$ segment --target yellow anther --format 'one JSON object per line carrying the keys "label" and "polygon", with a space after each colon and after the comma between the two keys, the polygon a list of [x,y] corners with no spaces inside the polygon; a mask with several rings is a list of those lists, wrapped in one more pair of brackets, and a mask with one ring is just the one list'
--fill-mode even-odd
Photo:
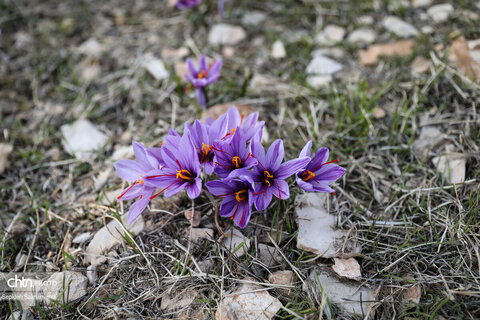
{"label": "yellow anther", "polygon": [[242,163],[241,159],[237,156],[234,156],[232,159],[232,165],[236,167],[236,168],[240,168],[240,166]]}
{"label": "yellow anther", "polygon": [[271,185],[271,184],[269,180],[269,179],[273,179],[275,177],[268,172],[270,171],[265,170],[264,173],[265,183],[269,185],[270,187]]}
{"label": "yellow anther", "polygon": [[207,78],[207,71],[201,71],[198,75],[198,79],[200,79]]}
{"label": "yellow anther", "polygon": [[235,193],[235,197],[238,203],[239,202],[240,202],[246,199],[247,193],[247,191],[245,190],[241,190]]}
{"label": "yellow anther", "polygon": [[176,178],[179,179],[179,178],[185,180],[191,180],[191,173],[187,170],[183,169],[181,170],[177,170]]}
{"label": "yellow anther", "polygon": [[301,177],[302,177],[302,180],[307,181],[315,177],[316,175],[312,172],[308,170],[307,171],[303,173]]}
{"label": "yellow anther", "polygon": [[203,143],[202,142],[202,147],[201,149],[204,155],[207,155],[211,150],[211,149],[210,145],[206,145]]}

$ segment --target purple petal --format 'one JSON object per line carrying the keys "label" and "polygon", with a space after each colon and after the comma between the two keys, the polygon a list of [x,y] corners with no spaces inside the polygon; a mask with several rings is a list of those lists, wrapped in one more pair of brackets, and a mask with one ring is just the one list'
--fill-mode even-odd
{"label": "purple petal", "polygon": [[221,75],[219,74],[222,67],[222,59],[217,59],[213,64],[210,69],[209,74],[215,75],[216,77],[217,73],[219,77]]}
{"label": "purple petal", "polygon": [[236,208],[238,203],[235,198],[235,196],[227,196],[229,197],[225,197],[220,206],[219,211],[219,215],[222,217],[229,217],[233,216],[235,209]]}
{"label": "purple petal", "polygon": [[329,149],[327,148],[320,148],[316,153],[313,158],[311,162],[308,166],[308,169],[313,172],[317,171],[328,159],[329,157]]}
{"label": "purple petal", "polygon": [[312,183],[307,182],[302,180],[301,178],[297,176],[296,179],[297,184],[303,189],[308,192],[310,192],[315,191],[313,186]]}
{"label": "purple petal", "polygon": [[272,143],[267,152],[266,159],[266,163],[264,163],[265,168],[268,170],[272,171],[276,171],[279,167],[284,157],[284,152],[283,141],[280,139],[278,139]]}
{"label": "purple petal", "polygon": [[341,177],[346,172],[345,168],[339,166],[334,164],[326,164],[321,167],[320,170],[314,172],[316,176],[315,177],[316,180],[333,182],[334,181]]}
{"label": "purple petal", "polygon": [[270,203],[272,199],[272,194],[270,188],[268,188],[265,190],[263,185],[261,184],[257,184],[255,191],[255,193],[258,193],[264,191],[266,192],[259,194],[253,196],[254,200],[255,206],[258,211],[262,211],[267,208]]}
{"label": "purple petal", "polygon": [[143,145],[135,141],[133,141],[132,144],[135,156],[138,163],[143,167],[148,167],[149,165],[149,161],[148,163],[146,152],[147,154],[147,148]]}
{"label": "purple petal", "polygon": [[312,141],[311,140],[306,143],[306,144],[302,149],[299,155],[299,157],[311,156],[310,155],[310,150],[312,145]]}
{"label": "purple petal", "polygon": [[218,197],[219,196],[228,195],[226,194],[231,194],[236,191],[230,183],[224,180],[214,180],[206,183],[207,189],[208,187],[209,192]]}
{"label": "purple petal", "polygon": [[204,71],[208,70],[208,65],[206,60],[206,56],[203,54],[202,54],[200,59],[199,62],[199,71]]}
{"label": "purple petal", "polygon": [[228,118],[227,114],[224,114],[213,122],[208,129],[209,143],[213,143],[216,140],[220,139],[226,135],[227,131]]}
{"label": "purple petal", "polygon": [[194,183],[187,186],[187,194],[190,199],[194,199],[196,198],[200,195],[202,186],[202,181],[200,178],[196,178]]}
{"label": "purple petal", "polygon": [[116,162],[115,161],[114,166],[118,175],[124,180],[128,181],[129,182],[133,182],[140,178],[140,174],[144,173],[144,171],[142,167],[135,161],[131,160],[120,160]]}
{"label": "purple petal", "polygon": [[139,183],[138,183],[128,187],[122,191],[121,196],[122,197],[118,198],[119,201],[135,199],[144,193],[144,185]]}
{"label": "purple petal", "polygon": [[[158,148],[154,147],[156,148],[151,148],[147,149],[147,158],[154,169],[158,169],[158,166],[161,165],[165,165],[165,164],[162,158],[161,152],[161,148]],[[156,166],[155,164],[156,162]]]}
{"label": "purple petal", "polygon": [[227,131],[229,131],[233,128],[235,128],[241,124],[241,117],[239,112],[236,106],[232,106],[227,112],[228,116],[228,122]]}
{"label": "purple petal", "polygon": [[131,206],[129,210],[128,217],[128,224],[129,224],[133,223],[135,219],[137,219],[140,214],[144,211],[148,204],[150,200],[149,196],[145,195],[143,196],[133,204]]}
{"label": "purple petal", "polygon": [[[188,69],[190,73],[193,77],[193,78],[197,78],[198,77],[198,73],[192,60],[191,59],[187,59],[186,61]],[[191,81],[193,80],[188,79],[188,77],[186,76],[188,80]]]}
{"label": "purple petal", "polygon": [[251,207],[249,207],[248,202],[244,200],[245,201],[238,202],[235,214],[234,219],[234,223],[238,226],[243,229],[247,224],[250,219],[251,211]]}
{"label": "purple petal", "polygon": [[183,183],[179,180],[176,180],[178,181],[166,189],[164,193],[164,197],[167,198],[172,196],[175,195],[183,190],[187,187],[189,183],[187,182]]}
{"label": "purple petal", "polygon": [[276,170],[274,174],[275,178],[280,179],[285,179],[292,175],[292,174],[296,173],[303,168],[310,162],[310,158],[309,157],[305,157],[303,158],[299,158],[288,161],[280,165],[280,167]]}
{"label": "purple petal", "polygon": [[200,106],[205,107],[206,105],[206,101],[204,93],[202,89],[198,88],[195,89],[197,100]]}
{"label": "purple petal", "polygon": [[266,164],[265,157],[265,151],[263,147],[263,146],[259,140],[252,140],[251,149],[252,147],[252,153],[255,159],[259,162],[259,167],[260,165],[261,164],[264,168]]}
{"label": "purple petal", "polygon": [[275,183],[274,184],[271,188],[272,190],[272,194],[278,198],[284,200],[284,199],[288,199],[290,195],[288,183],[284,180],[280,179],[275,179]]}

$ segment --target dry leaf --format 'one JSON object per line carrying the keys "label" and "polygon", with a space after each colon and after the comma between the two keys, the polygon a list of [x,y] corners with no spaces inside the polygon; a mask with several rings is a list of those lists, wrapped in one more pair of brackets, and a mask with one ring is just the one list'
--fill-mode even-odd
{"label": "dry leaf", "polygon": [[8,144],[0,143],[0,173],[1,175],[4,171],[9,165],[9,163],[7,159],[9,155],[13,150],[13,146]]}
{"label": "dry leaf", "polygon": [[466,76],[473,80],[480,80],[480,49],[478,45],[474,45],[479,41],[468,41],[461,37],[453,42],[449,50],[449,60],[456,65],[460,72],[461,72]]}
{"label": "dry leaf", "polygon": [[365,66],[373,65],[377,63],[380,56],[392,56],[396,55],[403,56],[409,56],[413,51],[413,47],[416,41],[410,40],[400,40],[393,43],[383,44],[376,44],[369,47],[365,50],[359,50],[358,53],[359,59],[359,63]]}

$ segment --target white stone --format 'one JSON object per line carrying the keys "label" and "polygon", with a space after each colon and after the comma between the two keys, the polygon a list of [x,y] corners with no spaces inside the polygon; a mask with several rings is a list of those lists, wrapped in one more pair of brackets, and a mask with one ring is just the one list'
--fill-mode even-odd
{"label": "white stone", "polygon": [[246,38],[246,34],[245,30],[241,27],[222,23],[221,24],[217,24],[212,27],[210,31],[208,36],[208,40],[209,44],[214,45],[236,45],[242,41]]}
{"label": "white stone", "polygon": [[448,182],[453,184],[465,182],[465,171],[467,156],[461,153],[449,153],[432,159],[433,164],[436,166],[438,172],[442,173],[446,178]]}
{"label": "white stone", "polygon": [[402,8],[406,8],[410,7],[410,2],[406,0],[390,0],[387,8],[389,12],[390,11],[394,11],[398,10]]}
{"label": "white stone", "polygon": [[214,231],[212,229],[208,228],[187,228],[186,231],[187,235],[193,243],[199,242],[201,238],[202,239],[208,239],[212,240],[214,235]]}
{"label": "white stone", "polygon": [[273,318],[283,305],[277,298],[273,297],[266,291],[258,291],[263,288],[258,285],[244,283],[234,292],[228,295],[225,295],[218,308],[215,315],[216,320],[269,320]]}
{"label": "white stone", "polygon": [[[296,199],[296,211],[298,228],[297,241],[297,248],[312,252],[326,258],[335,257],[344,245],[344,239],[346,235],[346,231],[336,229],[335,224],[335,216],[328,214],[325,208],[326,194],[320,193],[299,194]],[[345,245],[345,251],[353,251],[352,243],[348,242]]]}
{"label": "white stone", "polygon": [[416,8],[423,7],[428,7],[432,4],[432,0],[411,0],[412,6]]}
{"label": "white stone", "polygon": [[432,26],[426,25],[427,26],[423,26],[421,29],[421,32],[425,34],[432,34],[434,32],[434,28]]}
{"label": "white stone", "polygon": [[9,144],[1,143],[0,144],[0,174],[2,174],[7,167],[9,167],[10,164],[8,160],[8,157],[13,150],[13,146]]}
{"label": "white stone", "polygon": [[358,16],[357,22],[360,24],[369,25],[373,24],[374,20],[372,16],[364,15],[359,17]]}
{"label": "white stone", "polygon": [[250,238],[246,237],[237,229],[233,228],[225,232],[226,236],[222,241],[223,246],[232,253],[238,258],[243,256],[248,250],[250,246]]}
{"label": "white stone", "polygon": [[113,168],[114,167],[110,166],[109,167],[105,169],[100,171],[100,172],[97,176],[93,178],[94,180],[94,190],[97,191],[101,189],[106,183],[113,172]]}
{"label": "white stone", "polygon": [[359,281],[361,278],[361,272],[359,263],[353,258],[344,259],[334,258],[334,266],[331,268],[340,276]]}
{"label": "white stone", "polygon": [[130,144],[130,146],[121,146],[116,149],[113,153],[109,160],[112,162],[115,162],[122,159],[130,159],[134,158],[134,153],[133,148]]}
{"label": "white stone", "polygon": [[102,56],[101,55],[105,50],[105,46],[99,42],[98,41],[98,40],[94,38],[90,38],[79,46],[78,48],[78,52],[87,56],[98,57]]}
{"label": "white stone", "polygon": [[319,33],[315,38],[315,42],[321,45],[325,45],[327,46],[332,45],[343,40],[344,37],[346,32],[345,29],[339,26],[333,25],[327,25],[322,32]]}
{"label": "white stone", "polygon": [[262,263],[269,267],[276,265],[277,265],[282,262],[282,257],[281,255],[275,247],[260,243],[257,246],[258,250],[257,252],[258,258]]}
{"label": "white stone", "polygon": [[271,56],[275,59],[280,59],[286,57],[286,51],[283,42],[279,40],[278,40],[274,42],[272,46]]}
{"label": "white stone", "polygon": [[82,233],[76,236],[75,237],[72,241],[73,243],[80,244],[85,242],[91,238],[92,237],[92,233],[90,232],[84,232],[86,233]]}
{"label": "white stone", "polygon": [[19,311],[14,311],[10,316],[8,319],[9,320],[34,320],[35,318],[33,314],[30,310],[31,309],[23,309],[23,312]]}
{"label": "white stone", "polygon": [[312,87],[315,89],[320,89],[326,87],[331,83],[332,79],[333,79],[331,75],[312,75],[314,76],[309,76],[306,78],[306,82]]}
{"label": "white stone", "polygon": [[[119,222],[116,219],[111,221],[105,226],[98,230],[86,249],[85,263],[94,265],[102,264],[107,259],[103,255],[105,254],[118,244],[122,243],[124,240],[124,232]],[[127,225],[127,214],[125,214],[123,218],[123,222],[126,229],[135,235],[143,231],[145,227],[143,216],[141,214],[131,225]]]}
{"label": "white stone", "polygon": [[426,126],[421,128],[420,136],[413,142],[412,147],[413,150],[416,154],[421,155],[428,149],[433,147],[440,143],[444,139],[444,135],[440,130],[435,127]]}
{"label": "white stone", "polygon": [[[271,284],[286,286],[293,286],[295,278],[295,276],[293,272],[289,270],[285,270],[283,271],[277,271],[269,275],[268,280]],[[283,293],[288,295],[291,292],[291,288],[280,288],[276,289]]]}
{"label": "white stone", "polygon": [[[367,314],[371,305],[375,303],[374,291],[368,288],[348,282],[344,282],[340,280],[321,267],[320,268],[313,270],[309,276],[304,287],[303,286],[304,291],[311,290],[315,290],[318,297],[321,297],[324,291],[330,303],[334,304],[346,313],[353,315],[358,315],[362,316]],[[329,308],[325,308],[327,315],[329,314]]]}
{"label": "white stone", "polygon": [[327,75],[331,75],[343,69],[343,65],[329,58],[322,56],[316,56],[311,60],[306,69],[306,73],[308,74]]}
{"label": "white stone", "polygon": [[199,293],[194,290],[186,290],[177,294],[173,293],[171,296],[165,293],[164,294],[161,300],[160,310],[171,311],[182,309],[187,307],[192,304]]}
{"label": "white stone", "polygon": [[99,130],[88,120],[78,120],[73,123],[61,126],[61,132],[64,137],[63,144],[67,152],[73,155],[78,159],[84,161],[91,160],[94,156],[96,151],[100,150],[106,143],[108,139],[108,136]]}
{"label": "white stone", "polygon": [[[86,295],[87,291],[87,287],[88,281],[87,277],[82,274],[78,272],[71,271],[55,272],[48,280],[51,285],[46,287],[42,287],[45,295],[54,294],[59,301],[63,301],[66,303],[76,300]],[[45,302],[49,303],[51,301],[47,298]]]}
{"label": "white stone", "polygon": [[446,21],[454,11],[454,7],[449,3],[444,3],[446,4],[441,4],[435,5],[431,7],[427,10],[427,14],[434,20],[434,22],[438,23]]}
{"label": "white stone", "polygon": [[383,21],[383,25],[386,29],[400,37],[405,37],[403,38],[411,37],[415,37],[419,35],[418,30],[410,24],[402,20],[395,16],[386,16]]}
{"label": "white stone", "polygon": [[162,60],[150,54],[146,54],[143,59],[143,65],[150,75],[152,75],[157,81],[161,80],[168,79],[169,75],[169,73],[167,69],[166,69]]}
{"label": "white stone", "polygon": [[250,12],[246,12],[242,18],[242,24],[252,26],[258,26],[266,20],[267,16],[264,12],[258,11],[248,11]]}
{"label": "white stone", "polygon": [[347,40],[348,42],[353,43],[369,44],[374,42],[377,36],[376,32],[372,29],[368,28],[360,28],[353,31],[348,35]]}
{"label": "white stone", "polygon": [[335,59],[341,59],[345,57],[345,52],[342,48],[338,47],[327,47],[329,48],[325,48],[317,49],[315,50],[311,53],[312,57],[325,56]]}

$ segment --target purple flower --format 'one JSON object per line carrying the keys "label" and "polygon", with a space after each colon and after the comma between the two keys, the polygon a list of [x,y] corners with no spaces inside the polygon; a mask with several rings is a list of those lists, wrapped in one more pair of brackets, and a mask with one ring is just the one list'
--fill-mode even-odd
{"label": "purple flower", "polygon": [[187,195],[192,199],[197,198],[201,191],[202,182],[199,177],[201,169],[199,161],[192,143],[188,135],[184,134],[178,141],[178,145],[166,144],[161,148],[162,157],[166,165],[159,170],[150,171],[146,179],[150,184],[163,190],[150,197],[151,199],[163,193],[165,197],[170,197],[185,189],[187,190]]}
{"label": "purple flower", "polygon": [[263,128],[264,126],[264,121],[258,122],[259,113],[257,112],[252,113],[245,118],[243,114],[241,115],[236,107],[237,106],[232,106],[227,112],[229,121],[228,122],[227,128],[229,132],[225,138],[225,140],[231,139],[231,137],[235,131],[237,127],[242,127],[243,129],[246,141],[249,141],[254,138],[258,138],[259,141],[261,141]]}
{"label": "purple flower", "polygon": [[196,93],[198,102],[202,107],[206,106],[206,102],[205,95],[203,91],[203,88],[212,83],[218,80],[220,76],[220,70],[222,66],[222,59],[214,60],[210,66],[207,66],[206,58],[205,55],[202,55],[199,61],[198,70],[196,69],[194,64],[191,59],[187,59],[187,64],[190,74],[185,74],[186,79],[192,83],[195,88]]}
{"label": "purple flower", "polygon": [[233,135],[233,139],[229,142],[223,142],[219,141],[215,142],[212,148],[215,152],[216,158],[216,162],[215,173],[219,175],[221,178],[225,178],[239,170],[243,171],[257,165],[257,160],[254,159],[250,152],[250,148],[247,148],[247,143],[243,129],[239,126]]}
{"label": "purple flower", "polygon": [[204,165],[205,172],[208,176],[214,171],[215,163],[215,154],[212,148],[212,143],[226,135],[228,115],[224,114],[213,122],[210,126],[205,124],[196,119],[193,126],[188,123],[185,124],[185,131],[187,135],[189,135],[197,152],[198,158],[201,165]]}
{"label": "purple flower", "polygon": [[185,9],[190,8],[202,2],[202,0],[178,0],[175,5],[178,9]]}
{"label": "purple flower", "polygon": [[207,182],[206,185],[209,191],[214,195],[218,197],[224,197],[224,198],[220,206],[219,214],[223,217],[231,217],[235,224],[241,228],[245,228],[249,221],[251,216],[251,209],[253,202],[253,180],[248,176],[241,175],[236,179],[215,180]]}
{"label": "purple flower", "polygon": [[128,224],[132,223],[144,210],[148,204],[153,193],[154,193],[155,187],[147,181],[145,181],[145,177],[151,172],[153,172],[161,167],[163,161],[158,155],[159,148],[148,149],[140,143],[133,141],[132,144],[137,161],[129,160],[120,160],[115,163],[114,166],[119,176],[123,179],[132,183],[129,187],[125,189],[117,199],[120,200],[129,200],[140,197],[129,209],[128,218]]}
{"label": "purple flower", "polygon": [[[303,189],[310,192],[314,191],[321,192],[328,192],[333,193],[334,190],[328,185],[340,178],[346,171],[344,168],[331,163],[339,161],[338,159],[328,162],[327,161],[329,157],[329,148],[320,148],[316,153],[309,163],[296,174],[296,180],[298,185]],[[310,156],[310,150],[313,143],[309,140],[300,153],[300,157]]]}
{"label": "purple flower", "polygon": [[258,165],[254,167],[252,174],[253,181],[257,183],[255,187],[254,199],[257,210],[261,211],[267,208],[272,198],[272,194],[281,199],[288,199],[290,195],[289,191],[289,187],[285,179],[307,165],[310,160],[310,157],[302,157],[288,161],[282,164],[284,153],[283,140],[277,139],[269,148],[266,155],[263,147],[258,140],[252,140],[252,151],[254,158],[258,161]]}

